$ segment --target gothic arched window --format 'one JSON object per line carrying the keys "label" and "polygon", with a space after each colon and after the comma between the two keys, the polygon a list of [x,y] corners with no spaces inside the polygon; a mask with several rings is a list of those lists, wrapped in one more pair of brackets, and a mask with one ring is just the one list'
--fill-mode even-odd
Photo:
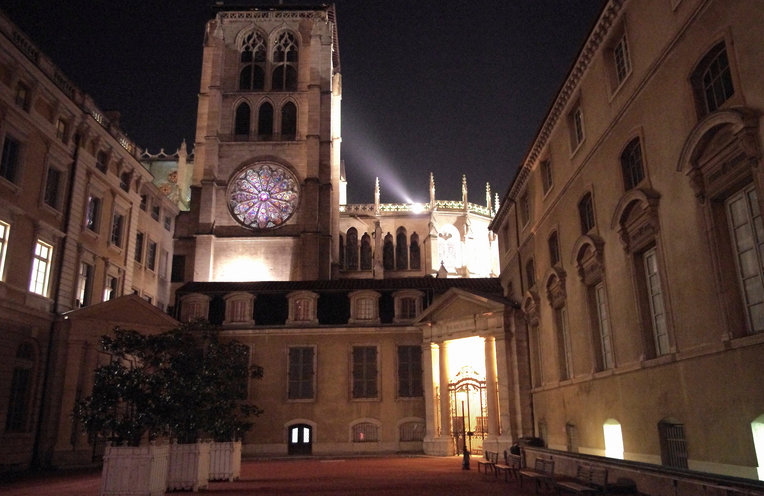
{"label": "gothic arched window", "polygon": [[384,239],[383,252],[383,266],[385,270],[395,270],[395,265],[393,239],[392,235],[389,232]]}
{"label": "gothic arched window", "polygon": [[366,233],[362,236],[361,245],[360,262],[360,266],[361,270],[372,270],[372,251],[370,239],[371,239],[368,233]]}
{"label": "gothic arched window", "polygon": [[406,270],[408,267],[408,242],[405,228],[402,227],[398,229],[396,237],[396,270]]}
{"label": "gothic arched window", "polygon": [[291,102],[287,102],[282,106],[281,113],[281,140],[293,140],[296,138],[297,118],[297,110],[295,104]]}
{"label": "gothic arched window", "polygon": [[248,136],[250,128],[250,106],[246,103],[242,103],[237,107],[235,117],[235,127],[234,134],[237,136]]}
{"label": "gothic arched window", "polygon": [[273,107],[270,102],[265,102],[259,107],[258,120],[258,138],[261,140],[271,140],[273,133]]}
{"label": "gothic arched window", "polygon": [[641,147],[639,138],[634,138],[625,148],[620,157],[621,166],[623,174],[625,192],[636,187],[644,178],[644,171],[642,157]]}
{"label": "gothic arched window", "polygon": [[344,238],[342,234],[340,234],[339,237],[339,262],[340,270],[344,270],[345,268],[345,247]]}
{"label": "gothic arched window", "polygon": [[240,45],[240,61],[241,67],[240,71],[239,90],[263,90],[265,81],[265,71],[266,51],[264,37],[259,32],[253,32],[243,38]]}
{"label": "gothic arched window", "polygon": [[356,228],[352,227],[347,231],[347,244],[346,246],[347,250],[346,261],[348,270],[358,270],[358,234]]}
{"label": "gothic arched window", "polygon": [[297,77],[298,45],[295,36],[289,32],[283,32],[278,37],[273,48],[273,68],[272,89],[277,90],[297,90]]}
{"label": "gothic arched window", "polygon": [[300,199],[299,184],[295,175],[283,166],[272,163],[250,165],[236,173],[229,184],[227,197],[230,210],[235,219],[246,227],[254,229],[267,229],[278,227],[286,222],[296,212]]}
{"label": "gothic arched window", "polygon": [[410,240],[410,261],[409,265],[410,269],[417,270],[421,268],[420,249],[419,244],[419,238],[417,234],[413,233]]}

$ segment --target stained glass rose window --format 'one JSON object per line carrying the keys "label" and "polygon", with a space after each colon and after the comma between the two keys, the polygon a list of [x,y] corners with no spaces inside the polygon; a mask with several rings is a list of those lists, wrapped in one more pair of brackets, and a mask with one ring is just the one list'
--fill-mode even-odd
{"label": "stained glass rose window", "polygon": [[267,229],[281,226],[294,214],[299,204],[299,185],[297,179],[292,172],[277,164],[257,164],[245,168],[236,173],[229,185],[228,192],[228,203],[230,211],[236,220],[244,225],[253,229]]}

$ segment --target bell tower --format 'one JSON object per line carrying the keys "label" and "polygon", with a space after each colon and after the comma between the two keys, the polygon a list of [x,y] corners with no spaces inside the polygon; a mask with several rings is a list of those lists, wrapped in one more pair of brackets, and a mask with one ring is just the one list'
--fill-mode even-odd
{"label": "bell tower", "polygon": [[228,7],[217,4],[214,17],[206,24],[201,85],[199,96],[191,206],[185,239],[179,239],[176,250],[185,252],[186,259],[194,262],[194,281],[328,280],[337,271],[340,179],[340,120],[341,80],[334,6],[296,6]]}

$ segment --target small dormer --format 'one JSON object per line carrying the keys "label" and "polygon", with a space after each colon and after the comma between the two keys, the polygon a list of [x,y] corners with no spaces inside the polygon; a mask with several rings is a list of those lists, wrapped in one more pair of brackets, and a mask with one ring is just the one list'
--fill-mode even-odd
{"label": "small dormer", "polygon": [[228,294],[224,297],[225,303],[225,317],[224,324],[255,325],[254,316],[254,305],[255,295],[247,292],[233,292]]}
{"label": "small dormer", "polygon": [[296,291],[288,294],[287,297],[289,300],[289,314],[286,325],[318,325],[317,312],[317,302],[319,295],[310,291]]}
{"label": "small dormer", "polygon": [[181,305],[181,313],[180,317],[182,322],[189,322],[196,319],[208,319],[209,312],[210,296],[198,293],[193,293],[183,296],[180,301]]}
{"label": "small dormer", "polygon": [[393,322],[412,322],[422,311],[422,300],[423,294],[421,291],[409,289],[393,292],[395,315]]}
{"label": "small dormer", "polygon": [[351,316],[348,324],[376,324],[380,323],[379,308],[379,302],[380,294],[374,291],[368,290],[360,290],[349,294],[351,302]]}

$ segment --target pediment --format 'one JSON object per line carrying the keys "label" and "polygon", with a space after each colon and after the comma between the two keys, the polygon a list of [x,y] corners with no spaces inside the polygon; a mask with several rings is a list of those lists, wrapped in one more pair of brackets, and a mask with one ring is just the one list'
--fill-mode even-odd
{"label": "pediment", "polygon": [[98,320],[125,327],[142,327],[146,326],[175,327],[179,322],[156,307],[136,295],[132,294],[123,296],[107,301],[64,313],[64,318],[74,321],[81,320]]}
{"label": "pediment", "polygon": [[510,302],[499,295],[488,295],[455,288],[451,288],[433,301],[427,309],[416,319],[415,323],[435,323],[443,321],[455,320],[491,312],[503,312]]}

